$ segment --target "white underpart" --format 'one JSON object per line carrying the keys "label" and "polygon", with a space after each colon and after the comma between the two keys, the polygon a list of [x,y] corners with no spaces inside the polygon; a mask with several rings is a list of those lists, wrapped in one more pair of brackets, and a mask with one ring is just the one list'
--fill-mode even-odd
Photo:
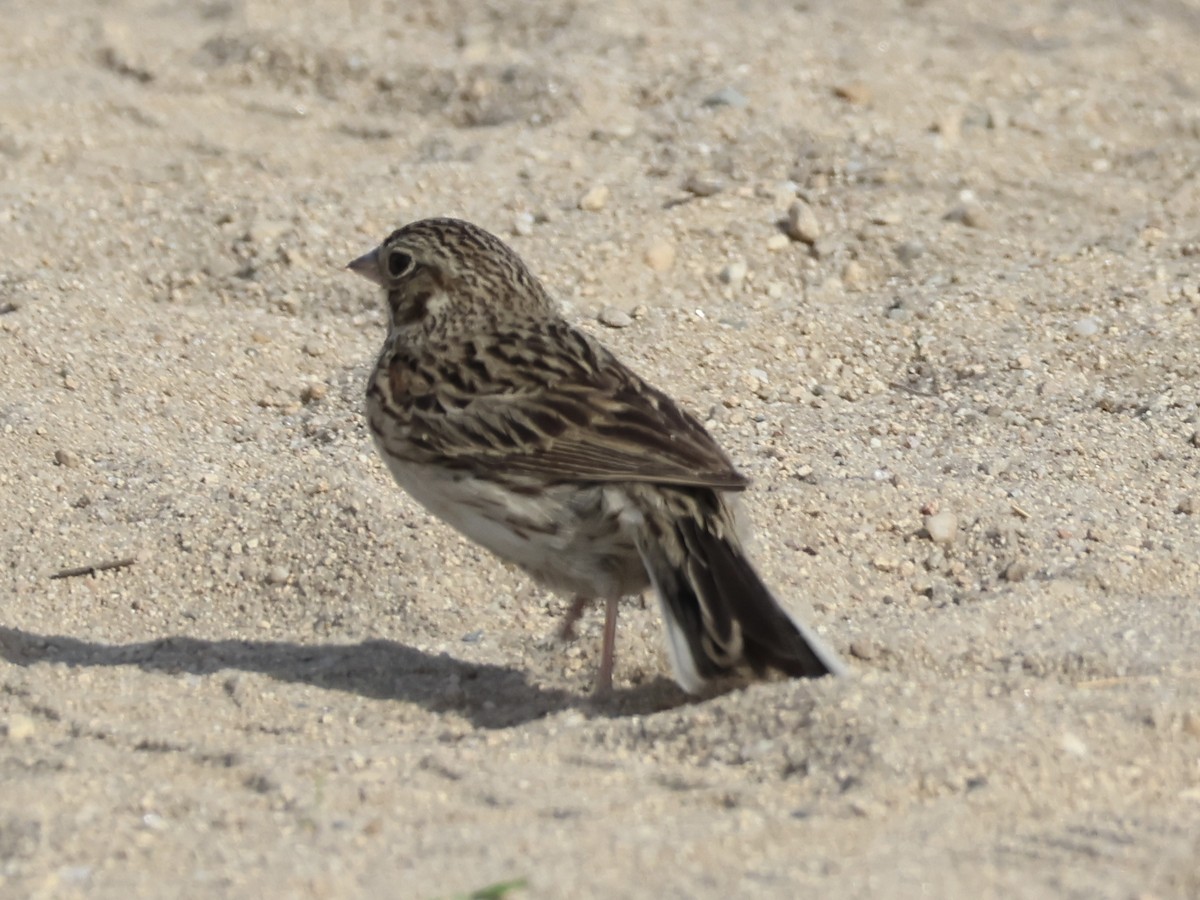
{"label": "white underpart", "polygon": [[499,521],[506,513],[515,519],[548,526],[553,509],[536,496],[515,494],[492,482],[457,473],[449,473],[434,467],[396,461],[394,457],[383,454],[394,477],[407,493],[430,512],[497,555],[521,565],[538,568],[547,553],[557,550],[554,535],[538,535],[539,541],[527,540]]}

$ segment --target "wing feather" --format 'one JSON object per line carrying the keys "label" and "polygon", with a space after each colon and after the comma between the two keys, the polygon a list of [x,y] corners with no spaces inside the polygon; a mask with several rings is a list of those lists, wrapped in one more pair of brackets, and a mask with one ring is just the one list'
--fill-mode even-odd
{"label": "wing feather", "polygon": [[[567,335],[531,332],[517,335],[520,350],[513,350],[514,335],[506,335],[490,365],[476,341],[470,347],[472,362],[449,355],[445,347],[418,360],[397,352],[377,374],[375,382],[387,386],[391,407],[401,409],[409,442],[425,456],[481,474],[513,474],[557,481],[646,482],[740,490],[748,484],[700,422],[665,394],[646,383],[600,345],[562,322]],[[576,351],[538,367],[510,365],[515,354],[552,353],[565,348]],[[453,366],[455,377],[448,377],[443,370]]]}

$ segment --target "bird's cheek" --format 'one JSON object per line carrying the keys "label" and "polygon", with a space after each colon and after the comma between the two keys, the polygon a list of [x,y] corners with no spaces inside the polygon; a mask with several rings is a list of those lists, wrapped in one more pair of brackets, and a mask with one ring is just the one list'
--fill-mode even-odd
{"label": "bird's cheek", "polygon": [[429,312],[431,293],[427,292],[410,293],[399,291],[392,291],[388,298],[393,324],[397,326],[412,325],[424,320]]}

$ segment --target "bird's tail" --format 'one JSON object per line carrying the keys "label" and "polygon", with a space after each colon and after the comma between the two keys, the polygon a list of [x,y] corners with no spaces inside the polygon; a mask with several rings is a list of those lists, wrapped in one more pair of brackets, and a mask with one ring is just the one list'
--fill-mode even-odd
{"label": "bird's tail", "polygon": [[811,630],[784,610],[749,562],[737,536],[730,512],[717,494],[707,490],[694,492],[680,490],[668,505],[677,507],[682,499],[687,511],[678,508],[663,516],[646,510],[639,551],[661,602],[675,680],[689,693],[699,693],[705,681],[747,666],[759,674],[771,667],[791,677],[815,677],[847,674],[845,664]]}

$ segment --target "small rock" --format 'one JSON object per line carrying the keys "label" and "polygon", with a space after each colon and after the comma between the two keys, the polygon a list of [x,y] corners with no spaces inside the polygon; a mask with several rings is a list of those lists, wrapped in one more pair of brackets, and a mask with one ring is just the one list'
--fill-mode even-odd
{"label": "small rock", "polygon": [[1003,575],[1006,581],[1013,583],[1018,583],[1025,580],[1028,576],[1031,570],[1029,563],[1023,559],[1018,557],[1010,562],[1005,569]]}
{"label": "small rock", "polygon": [[19,713],[13,713],[6,722],[5,733],[10,741],[25,741],[33,738],[36,730],[35,723],[31,717]]}
{"label": "small rock", "polygon": [[1180,499],[1176,507],[1176,512],[1182,514],[1189,515],[1193,515],[1200,506],[1195,495],[1186,495]]}
{"label": "small rock", "polygon": [[897,246],[895,252],[898,259],[903,263],[910,264],[924,254],[926,248],[923,243],[918,240],[909,240],[901,243]]}
{"label": "small rock", "polygon": [[850,291],[858,291],[867,287],[868,281],[868,275],[866,270],[860,263],[855,260],[850,260],[843,269],[841,278],[845,288]]}
{"label": "small rock", "polygon": [[833,86],[833,93],[837,97],[855,105],[864,105],[871,102],[873,94],[870,88],[862,82],[852,82]]}
{"label": "small rock", "polygon": [[936,543],[947,544],[951,543],[956,539],[958,523],[956,515],[950,512],[941,512],[925,517],[924,526],[931,540]]}
{"label": "small rock", "polygon": [[683,181],[682,189],[698,197],[708,197],[721,192],[725,187],[725,182],[720,178],[714,175],[702,175],[698,173],[692,173]]}
{"label": "small rock", "polygon": [[578,202],[578,206],[581,210],[591,212],[598,211],[604,208],[609,200],[610,192],[608,187],[604,185],[596,185],[591,188],[581,196]]}
{"label": "small rock", "polygon": [[1078,736],[1070,732],[1064,732],[1060,740],[1060,747],[1067,753],[1073,756],[1080,757],[1084,757],[1088,755],[1088,748],[1085,742]]}
{"label": "small rock", "polygon": [[810,245],[815,244],[820,236],[821,232],[820,225],[815,213],[809,205],[802,200],[796,200],[788,207],[787,220],[787,231],[789,236]]}
{"label": "small rock", "polygon": [[70,450],[66,449],[57,449],[54,454],[54,458],[57,465],[69,468],[76,468],[82,463],[79,455]]}
{"label": "small rock", "polygon": [[277,585],[284,584],[289,580],[290,574],[289,570],[283,565],[274,565],[268,571],[266,577],[267,583]]}
{"label": "small rock", "polygon": [[702,106],[709,107],[729,106],[735,108],[744,108],[748,106],[749,102],[747,98],[735,88],[726,86],[703,99]]}
{"label": "small rock", "polygon": [[872,565],[880,571],[887,572],[893,571],[899,568],[900,562],[898,558],[890,554],[880,554],[873,558]]}
{"label": "small rock", "polygon": [[787,248],[790,242],[789,237],[785,234],[778,233],[771,236],[767,241],[767,249],[773,252]]}
{"label": "small rock", "polygon": [[1079,337],[1091,337],[1098,333],[1100,329],[1100,325],[1097,319],[1093,317],[1086,317],[1076,322],[1072,327],[1073,333]]}
{"label": "small rock", "polygon": [[646,264],[655,271],[665,271],[671,268],[676,258],[676,250],[674,245],[667,241],[659,241],[647,248],[644,257]]}
{"label": "small rock", "polygon": [[320,383],[312,383],[304,386],[300,393],[301,402],[308,403],[319,401],[325,397],[328,391],[327,385]]}
{"label": "small rock", "polygon": [[866,640],[855,640],[850,643],[848,650],[851,656],[866,661],[874,660],[878,654],[878,649],[872,641]]}
{"label": "small rock", "polygon": [[521,236],[527,236],[532,234],[535,221],[533,215],[527,212],[523,212],[515,215],[512,224],[512,231],[514,235]]}
{"label": "small rock", "polygon": [[609,306],[602,309],[597,316],[598,321],[605,326],[613,328],[623,328],[628,327],[633,324],[633,318],[626,312],[618,308]]}
{"label": "small rock", "polygon": [[742,284],[747,274],[747,264],[741,260],[736,260],[724,266],[719,273],[719,277],[722,282],[729,285],[735,289],[739,288]]}
{"label": "small rock", "polygon": [[968,200],[953,209],[944,216],[945,220],[959,223],[967,227],[978,229],[987,229],[990,224],[990,219],[983,207],[978,201]]}

